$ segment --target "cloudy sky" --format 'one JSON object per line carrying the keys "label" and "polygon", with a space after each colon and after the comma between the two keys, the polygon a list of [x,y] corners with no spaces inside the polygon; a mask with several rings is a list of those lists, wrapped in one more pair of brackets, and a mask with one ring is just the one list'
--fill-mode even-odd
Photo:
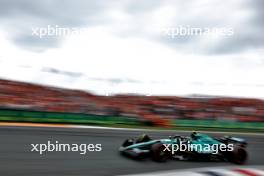
{"label": "cloudy sky", "polygon": [[[38,0],[0,0],[0,78],[16,80],[70,88],[87,90],[99,94],[134,93],[153,95],[183,95],[198,94],[264,98],[264,34],[264,0],[230,0],[224,2],[220,0],[142,0],[138,1],[132,0]],[[168,31],[179,27],[209,29],[232,29],[232,35],[182,35],[172,36]],[[46,35],[41,37],[32,32],[49,27],[54,28],[66,28],[72,30],[79,30],[86,29],[81,32],[64,35]]]}

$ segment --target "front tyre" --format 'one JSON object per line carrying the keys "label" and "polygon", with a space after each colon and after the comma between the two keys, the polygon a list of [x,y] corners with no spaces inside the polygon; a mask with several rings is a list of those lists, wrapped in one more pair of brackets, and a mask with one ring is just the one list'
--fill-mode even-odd
{"label": "front tyre", "polygon": [[165,150],[165,146],[161,143],[155,143],[157,144],[153,144],[151,148],[151,152],[152,158],[153,160],[159,162],[164,162],[168,160],[166,159],[169,159],[171,155],[170,152]]}

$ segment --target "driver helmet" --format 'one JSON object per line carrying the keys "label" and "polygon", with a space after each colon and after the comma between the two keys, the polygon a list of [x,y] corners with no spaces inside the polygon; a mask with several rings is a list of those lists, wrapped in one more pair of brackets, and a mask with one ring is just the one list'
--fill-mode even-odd
{"label": "driver helmet", "polygon": [[191,134],[191,138],[194,139],[196,138],[197,132],[195,131],[194,130]]}

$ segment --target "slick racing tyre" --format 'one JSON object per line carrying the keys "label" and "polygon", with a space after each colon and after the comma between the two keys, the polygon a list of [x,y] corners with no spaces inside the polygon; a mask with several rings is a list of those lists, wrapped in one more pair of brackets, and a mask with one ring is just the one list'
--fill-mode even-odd
{"label": "slick racing tyre", "polygon": [[169,159],[171,155],[169,151],[164,151],[165,147],[164,145],[160,143],[155,143],[157,144],[153,144],[151,148],[151,152],[152,158],[153,160],[159,162],[164,162],[168,160],[166,159]]}
{"label": "slick racing tyre", "polygon": [[226,156],[229,161],[233,163],[238,164],[240,165],[245,164],[246,160],[247,162],[248,155],[246,150],[244,150],[246,149],[240,146],[235,146],[233,151],[229,153],[227,153],[227,156]]}

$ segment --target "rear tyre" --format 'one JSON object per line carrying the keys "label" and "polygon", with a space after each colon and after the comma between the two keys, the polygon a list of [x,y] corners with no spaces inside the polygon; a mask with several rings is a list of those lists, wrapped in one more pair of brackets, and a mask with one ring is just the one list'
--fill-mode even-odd
{"label": "rear tyre", "polygon": [[170,152],[165,150],[165,146],[164,145],[160,143],[155,143],[157,144],[153,144],[151,148],[151,152],[152,158],[153,160],[159,162],[163,162],[167,161],[170,157],[171,156]]}
{"label": "rear tyre", "polygon": [[232,152],[226,154],[228,155],[226,156],[229,161],[233,163],[238,164],[240,165],[245,164],[246,160],[247,162],[248,155],[246,150],[244,150],[246,149],[240,146],[236,146]]}

